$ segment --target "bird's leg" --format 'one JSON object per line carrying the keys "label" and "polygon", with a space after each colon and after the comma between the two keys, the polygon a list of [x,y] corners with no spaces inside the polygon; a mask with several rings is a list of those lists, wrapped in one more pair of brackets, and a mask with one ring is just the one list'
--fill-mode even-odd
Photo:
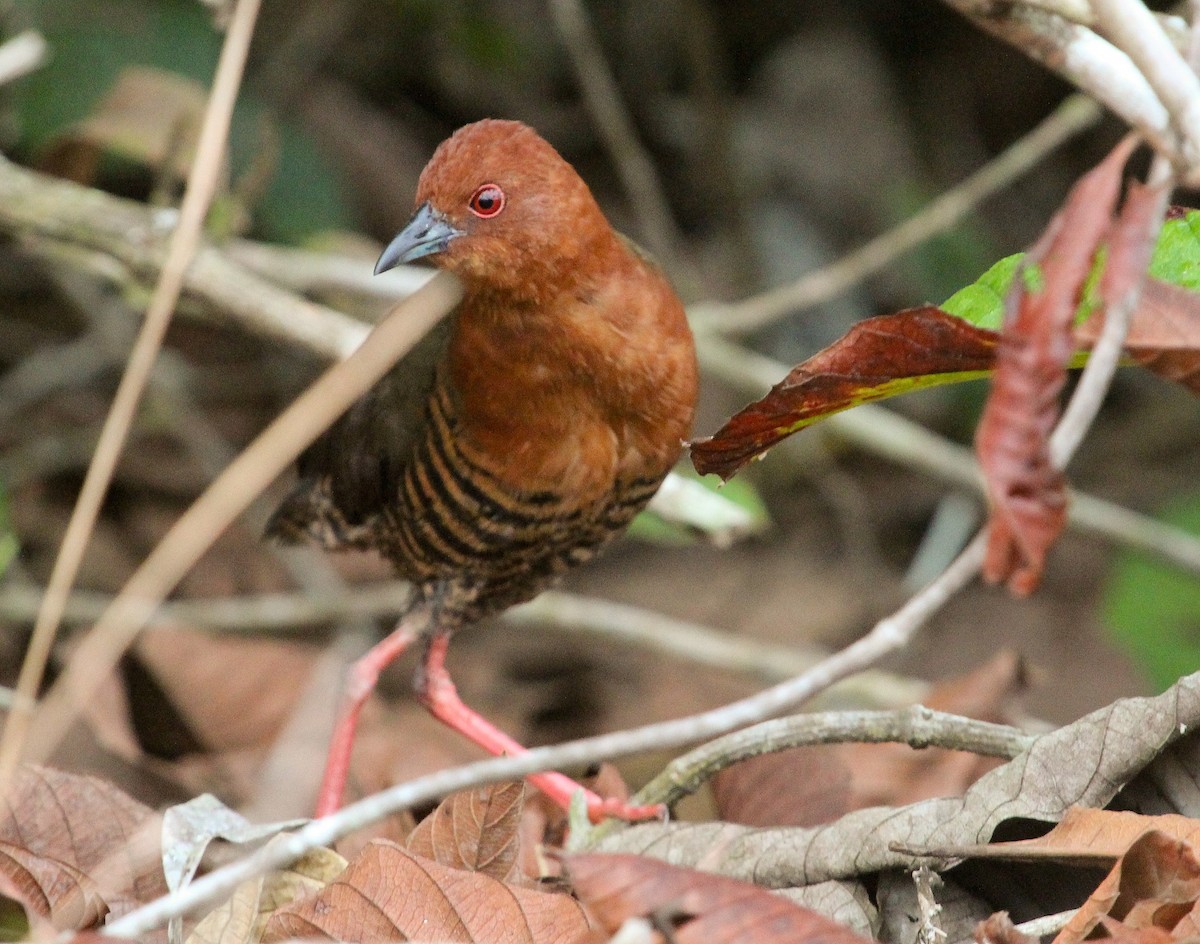
{"label": "bird's leg", "polygon": [[[445,659],[450,633],[436,630],[428,640],[426,653],[416,678],[415,687],[418,696],[434,717],[461,733],[494,756],[527,754],[527,749],[464,704],[461,700],[445,666]],[[585,793],[589,818],[595,823],[609,816],[632,821],[664,817],[666,811],[662,805],[632,806],[616,799],[605,799],[558,772],[543,772],[527,775],[526,779],[564,809],[568,809],[573,794],[580,789]]]}
{"label": "bird's leg", "polygon": [[331,739],[324,773],[317,801],[315,817],[319,818],[337,811],[341,806],[348,777],[352,749],[361,710],[375,687],[381,672],[418,638],[428,616],[418,606],[405,615],[392,633],[374,646],[349,669],[339,717]]}

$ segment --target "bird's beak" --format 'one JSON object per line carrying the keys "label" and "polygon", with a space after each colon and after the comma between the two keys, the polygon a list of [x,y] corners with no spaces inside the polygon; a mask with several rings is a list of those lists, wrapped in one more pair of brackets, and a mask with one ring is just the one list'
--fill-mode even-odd
{"label": "bird's beak", "polygon": [[409,262],[444,251],[451,240],[465,234],[460,230],[454,227],[445,216],[436,210],[426,200],[418,209],[407,225],[398,233],[381,254],[374,270],[376,276],[400,264]]}

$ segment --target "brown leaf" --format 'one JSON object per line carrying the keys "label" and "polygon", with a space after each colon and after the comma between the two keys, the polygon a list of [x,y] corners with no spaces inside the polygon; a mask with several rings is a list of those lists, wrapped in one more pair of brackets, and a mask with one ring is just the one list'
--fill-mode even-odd
{"label": "brown leaf", "polygon": [[1075,865],[1108,866],[1121,857],[1139,837],[1152,830],[1180,841],[1200,844],[1200,820],[1177,814],[1150,816],[1127,811],[1117,811],[1074,806],[1066,810],[1060,822],[1044,835],[1033,839],[977,845],[921,847],[921,853],[946,858],[985,858],[1012,861],[1050,861]]}
{"label": "brown leaf", "polygon": [[186,940],[186,944],[258,944],[271,915],[305,895],[317,893],[345,869],[347,862],[331,850],[319,848],[310,851],[286,868],[243,882],[229,898],[219,904],[199,921]]}
{"label": "brown leaf", "polygon": [[[1200,394],[1200,293],[1153,279],[1147,279],[1125,343],[1125,351],[1140,365],[1195,392]],[[1082,344],[1092,345],[1098,337],[1103,324],[1103,316],[1096,316],[1088,319],[1076,328],[1076,336]]]}
{"label": "brown leaf", "polygon": [[1022,263],[1006,299],[1005,319],[991,391],[976,433],[976,445],[992,509],[983,575],[991,582],[1007,582],[1012,592],[1024,595],[1033,592],[1042,574],[1045,557],[1066,521],[1066,481],[1050,459],[1048,441],[1059,415],[1058,398],[1066,379],[1068,361],[1074,351],[1073,320],[1097,250],[1111,226],[1111,216],[1119,193],[1122,168],[1135,142],[1129,137],[1074,186],[1065,203]]}
{"label": "brown leaf", "polygon": [[793,748],[743,760],[720,771],[712,780],[712,788],[720,820],[751,826],[813,826],[833,821],[853,808],[851,799],[852,775],[837,746],[819,745]]}
{"label": "brown leaf", "polygon": [[753,884],[708,873],[675,867],[660,861],[639,856],[595,854],[565,855],[563,864],[578,895],[605,929],[613,933],[630,917],[643,917],[674,927],[673,940],[679,944],[717,944],[750,941],[760,944],[819,940],[824,944],[853,944],[866,940],[827,918]]}
{"label": "brown leaf", "polygon": [[408,851],[452,868],[483,873],[502,881],[509,880],[517,868],[520,845],[518,831],[527,790],[522,780],[485,785],[468,791],[460,791],[448,797],[412,831],[405,844]]}
{"label": "brown leaf", "polygon": [[112,88],[96,106],[91,116],[57,137],[39,163],[48,172],[89,184],[93,182],[101,155],[109,151],[131,161],[170,171],[173,179],[181,180],[186,176],[205,100],[205,90],[200,83],[171,71],[132,65],[122,70]]}
{"label": "brown leaf", "polygon": [[853,326],[841,339],[794,368],[769,394],[736,414],[713,436],[691,443],[692,462],[701,474],[716,473],[727,480],[746,464],[789,435],[836,412],[913,389],[983,374],[993,366],[998,336],[930,305],[867,319]]}
{"label": "brown leaf", "polygon": [[[903,744],[847,744],[839,747],[843,759],[852,772],[853,782],[852,810],[881,805],[900,806],[928,798],[960,795],[985,773],[1004,762],[999,759],[934,747],[917,750]],[[1025,689],[1027,673],[1023,661],[1015,652],[1004,650],[976,669],[964,675],[938,683],[921,702],[930,708],[994,723],[1008,723],[1014,699]]]}
{"label": "brown leaf", "polygon": [[151,630],[141,634],[136,649],[137,655],[187,722],[189,728],[206,747],[216,752],[268,746],[290,715],[318,654],[313,648],[279,640],[223,637],[179,628],[167,630]]}
{"label": "brown leaf", "polygon": [[[1105,916],[1134,931],[1153,928],[1170,931],[1191,914],[1200,895],[1200,863],[1191,844],[1151,829],[1137,839],[1076,914],[1056,937],[1053,944],[1076,944],[1088,936]],[[1188,934],[1193,930],[1189,923]]]}
{"label": "brown leaf", "polygon": [[116,917],[167,892],[157,857],[157,827],[154,812],[103,781],[43,767],[28,766],[20,769],[0,816],[0,881],[8,892],[28,909],[31,917],[47,918],[58,930],[96,927],[108,912]]}
{"label": "brown leaf", "polygon": [[281,941],[290,938],[331,939],[348,942],[410,939],[475,942],[549,944],[570,944],[586,932],[590,925],[579,903],[566,895],[509,886],[485,874],[453,869],[413,854],[390,842],[375,841],[334,881],[317,894],[279,910],[268,922],[263,941]]}

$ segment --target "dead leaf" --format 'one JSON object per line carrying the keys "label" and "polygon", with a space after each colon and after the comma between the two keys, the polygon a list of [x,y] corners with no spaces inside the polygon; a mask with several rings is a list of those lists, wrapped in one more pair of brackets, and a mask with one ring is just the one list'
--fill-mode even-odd
{"label": "dead leaf", "polygon": [[694,440],[689,447],[694,465],[701,474],[715,473],[727,480],[752,459],[757,458],[782,439],[834,413],[911,390],[984,375],[994,364],[998,335],[950,315],[931,305],[867,319],[853,326],[841,339],[797,366],[763,398],[737,413],[711,437]]}
{"label": "dead leaf", "polygon": [[336,878],[346,867],[346,861],[330,849],[318,848],[307,853],[288,868],[245,882],[236,889],[234,894],[202,919],[187,938],[186,944],[257,944],[262,938],[267,922],[275,912],[304,896],[318,892]]}
{"label": "dead leaf", "polygon": [[[1153,279],[1147,279],[1125,343],[1125,350],[1138,364],[1195,392],[1200,394],[1200,293]],[[1103,317],[1091,317],[1077,327],[1076,333],[1081,344],[1094,344],[1103,326]]]}
{"label": "dead leaf", "polygon": [[1121,186],[1121,170],[1137,140],[1128,137],[1073,187],[1064,204],[1022,262],[1005,301],[1005,318],[991,390],[976,432],[976,447],[991,506],[988,543],[982,574],[992,583],[1005,582],[1014,593],[1027,596],[1040,581],[1046,555],[1066,522],[1066,479],[1049,457],[1049,437],[1059,417],[1058,397],[1066,381],[1068,362],[1074,351],[1073,322],[1097,251],[1111,227],[1111,219]]}
{"label": "dead leaf", "polygon": [[506,882],[521,871],[517,868],[520,848],[518,829],[525,801],[526,789],[523,780],[486,785],[450,795],[412,831],[405,844],[409,852],[452,868],[482,873]]}
{"label": "dead leaf", "polygon": [[851,804],[852,774],[837,746],[818,745],[787,749],[740,761],[720,771],[712,780],[711,784],[720,820],[751,826],[811,826],[833,821],[853,808]]}
{"label": "dead leaf", "polygon": [[157,819],[152,811],[109,784],[95,778],[68,774],[47,767],[25,766],[18,772],[0,818],[0,878],[9,893],[30,911],[30,918],[46,918],[59,930],[97,927],[107,913],[117,917],[167,892],[157,857]]}
{"label": "dead leaf", "polygon": [[217,752],[264,747],[270,744],[288,718],[318,654],[314,648],[280,640],[224,637],[184,629],[151,629],[140,636],[136,649],[139,660],[148,668],[197,738],[211,751]]}
{"label": "dead leaf", "polygon": [[773,888],[850,878],[888,868],[911,868],[912,858],[901,850],[905,846],[957,846],[985,843],[1003,823],[1017,818],[1054,823],[1072,806],[1104,807],[1123,789],[1139,791],[1142,777],[1155,760],[1182,782],[1178,802],[1186,804],[1200,778],[1200,737],[1184,736],[1200,726],[1200,674],[1185,677],[1161,696],[1119,700],[1069,725],[1041,736],[1021,756],[983,776],[960,797],[930,799],[899,808],[864,809],[835,823],[814,828],[750,828],[727,823],[644,823],[598,842],[600,851],[635,853],[658,857],[670,855],[672,863],[706,868]]}
{"label": "dead leaf", "polygon": [[281,909],[268,922],[263,941],[281,941],[290,938],[330,939],[357,942],[418,938],[424,940],[479,942],[489,944],[524,942],[531,944],[571,944],[591,927],[579,903],[567,895],[510,886],[484,874],[453,869],[415,855],[390,842],[377,840],[369,844],[339,877],[315,895]]}
{"label": "dead leaf", "polygon": [[827,918],[757,886],[713,874],[675,867],[660,861],[632,855],[592,854],[564,856],[565,871],[580,898],[605,929],[614,933],[629,917],[649,918],[655,926],[672,928],[672,939],[679,944],[717,944],[752,940],[758,944],[818,940],[827,944],[868,941]]}
{"label": "dead leaf", "polygon": [[1033,839],[975,845],[908,848],[918,854],[950,858],[982,858],[1012,861],[1050,861],[1074,865],[1109,866],[1121,857],[1139,837],[1152,829],[1183,842],[1200,843],[1200,820],[1176,814],[1150,816],[1128,811],[1071,807],[1065,813],[1061,821],[1044,835]]}
{"label": "dead leaf", "polygon": [[[1200,896],[1200,865],[1193,847],[1189,843],[1151,829],[1133,843],[1088,900],[1055,938],[1054,944],[1078,944],[1107,916],[1133,932],[1155,928],[1170,932],[1191,915]],[[1184,931],[1188,936],[1195,935],[1194,917]]]}

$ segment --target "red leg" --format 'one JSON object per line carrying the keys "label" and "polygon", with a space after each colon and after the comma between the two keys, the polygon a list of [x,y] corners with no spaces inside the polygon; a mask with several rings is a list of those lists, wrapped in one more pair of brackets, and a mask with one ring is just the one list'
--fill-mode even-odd
{"label": "red leg", "polygon": [[[527,753],[526,749],[462,702],[444,664],[449,638],[448,633],[438,633],[431,639],[417,682],[417,694],[434,717],[461,733],[493,755],[519,755]],[[604,799],[562,774],[554,771],[528,775],[526,779],[564,809],[568,809],[572,795],[580,789],[585,793],[589,817],[595,823],[609,816],[627,820],[663,818],[666,811],[662,805],[630,806],[616,799]]]}
{"label": "red leg", "polygon": [[320,818],[335,812],[341,807],[349,771],[351,753],[361,710],[375,687],[381,671],[399,656],[419,635],[410,625],[411,614],[403,619],[392,633],[373,647],[350,668],[340,714],[331,739],[326,765],[317,801],[315,817]]}

